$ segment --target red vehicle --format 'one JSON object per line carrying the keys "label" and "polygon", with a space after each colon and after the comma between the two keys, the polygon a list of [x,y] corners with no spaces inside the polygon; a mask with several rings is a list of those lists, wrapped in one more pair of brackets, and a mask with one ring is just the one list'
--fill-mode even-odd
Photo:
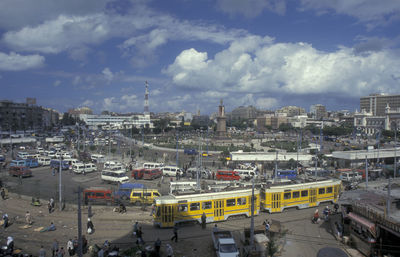
{"label": "red vehicle", "polygon": [[105,204],[103,203],[109,204],[113,202],[114,201],[113,194],[112,190],[110,189],[99,187],[93,187],[85,189],[84,188],[83,194],[84,202],[86,205],[90,203],[92,203]]}
{"label": "red vehicle", "polygon": [[239,180],[240,178],[238,172],[232,171],[217,171],[216,175],[216,179],[219,180]]}
{"label": "red vehicle", "polygon": [[159,169],[146,169],[145,171],[144,169],[143,179],[148,180],[152,180],[158,178],[162,176],[162,171]]}
{"label": "red vehicle", "polygon": [[9,167],[9,174],[10,176],[25,177],[30,177],[32,176],[32,172],[28,167],[24,166],[13,166]]}
{"label": "red vehicle", "polygon": [[144,171],[147,169],[141,168],[140,169],[136,169],[132,170],[131,177],[135,178],[136,179],[142,179],[144,174]]}

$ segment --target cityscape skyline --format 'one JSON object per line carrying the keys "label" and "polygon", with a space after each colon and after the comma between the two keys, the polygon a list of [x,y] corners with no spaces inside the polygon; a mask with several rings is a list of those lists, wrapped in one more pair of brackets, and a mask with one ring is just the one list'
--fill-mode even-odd
{"label": "cityscape skyline", "polygon": [[378,6],[369,0],[340,0],[335,2],[312,0],[286,1],[265,1],[261,0],[243,1],[213,0],[195,1],[136,1],[88,0],[83,3],[77,0],[65,0],[55,3],[51,0],[27,1],[4,0],[0,4],[0,80],[1,100],[24,102],[27,97],[38,99],[36,104],[63,112],[72,108],[88,106],[96,113],[106,110],[120,113],[143,112],[145,97],[145,80],[149,85],[149,112],[178,112],[184,110],[195,114],[199,110],[204,114],[213,114],[222,98],[228,112],[239,106],[254,106],[260,109],[272,110],[291,105],[309,109],[312,104],[324,104],[328,110],[359,110],[360,97],[376,93],[400,94],[400,36],[398,28],[400,24],[400,1],[381,1]]}

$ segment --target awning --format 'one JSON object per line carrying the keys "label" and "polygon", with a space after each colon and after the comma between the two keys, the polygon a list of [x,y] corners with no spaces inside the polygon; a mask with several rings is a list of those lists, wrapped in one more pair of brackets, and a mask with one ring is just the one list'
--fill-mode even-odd
{"label": "awning", "polygon": [[362,217],[358,215],[353,213],[354,212],[351,212],[346,216],[358,223],[368,228],[369,231],[375,236],[376,236],[376,229],[375,224],[371,222],[365,218]]}

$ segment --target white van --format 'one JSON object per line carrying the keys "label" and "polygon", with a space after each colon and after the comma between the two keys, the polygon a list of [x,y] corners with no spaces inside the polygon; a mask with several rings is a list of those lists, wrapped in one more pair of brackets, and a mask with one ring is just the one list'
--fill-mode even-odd
{"label": "white van", "polygon": [[51,158],[42,156],[38,158],[38,164],[42,166],[49,166],[50,164]]}
{"label": "white van", "polygon": [[173,176],[175,177],[179,171],[179,174],[181,174],[181,169],[175,166],[166,166],[161,168],[162,174],[165,176]]}
{"label": "white van", "polygon": [[87,173],[97,171],[97,166],[95,164],[91,163],[86,163],[85,166],[85,172]]}
{"label": "white van", "polygon": [[245,180],[249,180],[255,176],[256,176],[256,174],[254,170],[246,170],[238,169],[234,169],[234,171],[238,173],[241,179]]}
{"label": "white van", "polygon": [[358,174],[360,173],[354,172],[342,172],[340,175],[340,179],[343,181],[350,182],[357,181],[361,181],[362,179],[362,175]]}
{"label": "white van", "polygon": [[70,169],[72,169],[72,166],[75,164],[79,163],[79,160],[75,158],[67,158],[69,159],[64,159],[64,161],[68,162],[69,166],[70,164]]}
{"label": "white van", "polygon": [[83,163],[76,163],[72,165],[72,168],[73,172],[78,174],[85,173],[85,164]]}
{"label": "white van", "polygon": [[121,167],[111,167],[113,168],[103,170],[101,174],[101,179],[103,182],[112,183],[122,183],[129,182],[129,178],[126,174],[125,170]]}
{"label": "white van", "polygon": [[163,163],[144,163],[143,166],[143,168],[147,169],[151,169],[160,168],[163,166]]}
{"label": "white van", "polygon": [[106,169],[117,166],[123,166],[123,164],[119,162],[115,161],[106,161],[108,162],[104,162],[104,169]]}
{"label": "white van", "polygon": [[104,155],[98,154],[92,154],[91,157],[92,162],[97,163],[102,163],[104,160]]}

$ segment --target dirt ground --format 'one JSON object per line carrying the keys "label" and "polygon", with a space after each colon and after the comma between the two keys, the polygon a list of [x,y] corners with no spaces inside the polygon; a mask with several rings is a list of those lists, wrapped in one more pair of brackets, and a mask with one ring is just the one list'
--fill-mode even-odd
{"label": "dirt ground", "polygon": [[[86,232],[87,214],[87,207],[83,206],[82,213],[82,234],[86,236],[89,246],[94,244],[101,245],[107,240],[121,249],[126,249],[136,245],[136,239],[132,236],[133,222],[138,221],[144,233],[143,238],[147,246],[153,246],[155,240],[159,237],[162,241],[161,256],[167,256],[164,254],[166,244],[170,244],[174,251],[174,256],[214,256],[211,245],[211,241],[209,232],[205,231],[192,236],[191,230],[195,230],[199,233],[199,227],[195,226],[184,228],[179,232],[180,238],[177,243],[169,241],[172,234],[172,229],[160,229],[153,226],[150,214],[150,207],[142,211],[141,207],[131,206],[127,206],[127,213],[123,214],[113,212],[113,206],[92,206],[93,215],[92,219],[95,228],[95,232],[89,236]],[[8,213],[11,225],[7,229],[0,228],[0,235],[1,245],[5,244],[7,236],[13,236],[16,248],[21,249],[23,253],[27,253],[37,256],[41,245],[45,248],[47,256],[51,256],[51,246],[54,239],[58,240],[60,247],[62,246],[66,249],[67,241],[76,237],[78,233],[77,211],[76,206],[67,206],[63,211],[59,211],[57,205],[55,211],[51,213],[48,212],[46,202],[42,202],[42,206],[36,207],[31,205],[31,200],[25,197],[10,193],[8,199],[4,200],[0,200],[0,214]],[[41,228],[49,226],[52,221],[55,225],[57,230],[48,232],[37,232]],[[34,222],[32,226],[26,227],[25,216],[26,211],[29,211]],[[89,256],[88,252],[85,256]]]}

